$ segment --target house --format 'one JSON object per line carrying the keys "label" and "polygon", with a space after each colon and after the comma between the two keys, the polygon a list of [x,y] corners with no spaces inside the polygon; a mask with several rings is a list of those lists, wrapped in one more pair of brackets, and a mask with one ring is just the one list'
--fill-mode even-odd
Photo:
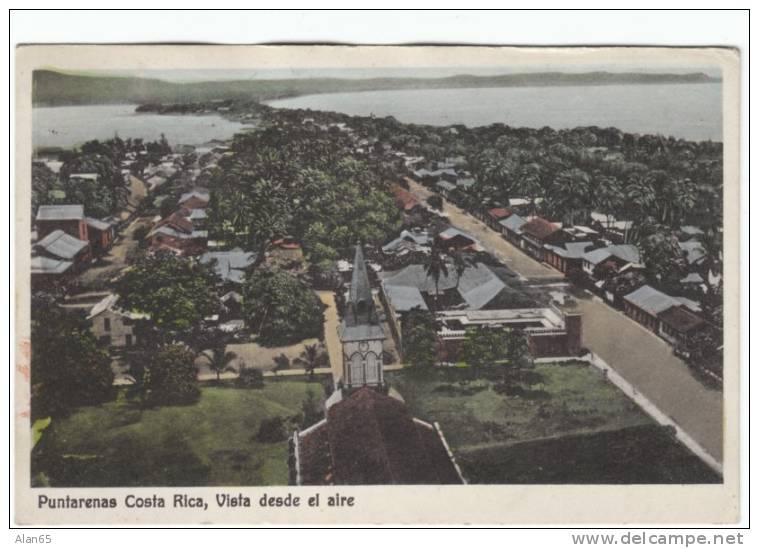
{"label": "house", "polygon": [[59,286],[68,282],[75,273],[72,267],[74,263],[66,260],[42,256],[32,256],[31,261],[31,279],[33,287],[52,287]]}
{"label": "house", "polygon": [[324,419],[302,431],[295,431],[290,442],[290,483],[297,485],[424,485],[461,484],[465,482],[439,426],[413,417],[402,400],[367,386],[351,392],[337,390],[328,401]]}
{"label": "house", "polygon": [[521,234],[525,250],[536,259],[543,261],[545,257],[544,248],[545,244],[556,245],[560,245],[564,243],[568,240],[568,236],[555,224],[548,221],[540,217],[535,217],[521,226]]}
{"label": "house", "polygon": [[690,240],[694,238],[699,238],[704,235],[704,231],[696,226],[689,225],[685,225],[680,227],[679,234],[679,240],[684,241]]}
{"label": "house", "polygon": [[109,294],[92,307],[87,317],[91,322],[93,334],[101,341],[116,349],[130,348],[138,341],[134,329],[135,322],[140,319],[147,319],[147,315],[124,310],[116,306],[120,296],[114,294]]}
{"label": "house", "polygon": [[468,249],[473,250],[479,248],[479,242],[472,236],[454,227],[449,227],[439,233],[436,237],[436,241],[444,248],[449,249],[463,250]]}
{"label": "house", "polygon": [[[494,307],[501,299],[513,301],[521,295],[516,295],[491,268],[480,262],[465,269],[460,276],[453,267],[449,266],[447,274],[442,274],[437,282],[428,274],[425,266],[421,264],[413,264],[394,272],[381,273],[381,299],[393,317],[417,307],[425,311],[429,308],[427,303],[434,303],[437,294],[438,308],[458,308],[475,310]],[[526,299],[516,299],[517,303],[527,302]]]}
{"label": "house", "polygon": [[549,244],[545,244],[544,249],[544,260],[553,267],[565,274],[570,275],[578,274],[582,272],[583,257],[588,249],[594,245],[592,242],[568,242],[558,246]]}
{"label": "house", "polygon": [[93,254],[98,255],[105,253],[111,247],[116,236],[116,229],[115,224],[109,221],[86,217],[89,241]]}
{"label": "house", "polygon": [[416,198],[412,193],[398,185],[394,185],[391,189],[395,199],[396,205],[407,214],[411,214],[420,209],[423,209]]}
{"label": "house", "polygon": [[84,241],[89,241],[88,229],[84,213],[84,209],[83,205],[42,205],[38,207],[35,223],[39,239],[43,238],[49,234],[57,230],[61,230],[78,239]]}
{"label": "house", "polygon": [[689,267],[691,268],[700,266],[706,259],[706,252],[701,242],[695,239],[678,242],[679,246],[684,253]]}
{"label": "house", "polygon": [[608,274],[619,273],[623,267],[629,264],[637,265],[641,265],[641,261],[639,252],[636,246],[629,244],[623,244],[609,246],[589,251],[582,256],[582,269],[584,273],[589,279],[593,281],[606,278]]}
{"label": "house", "polygon": [[524,244],[522,238],[522,228],[528,221],[516,214],[513,214],[508,217],[498,222],[498,223],[501,228],[502,235],[510,242],[524,249]]}
{"label": "house", "polygon": [[435,187],[439,193],[447,199],[450,199],[453,193],[457,188],[455,184],[445,180],[441,180],[436,183]]}
{"label": "house", "polygon": [[428,253],[432,243],[432,239],[427,230],[417,229],[411,230],[404,230],[400,233],[399,237],[386,244],[382,248],[382,252],[387,255],[400,255],[412,252],[423,252]]}
{"label": "house", "polygon": [[508,208],[512,211],[521,215],[530,215],[534,213],[533,211],[534,207],[542,203],[544,198],[538,197],[532,199],[517,197],[509,199]]}
{"label": "house", "polygon": [[202,264],[212,264],[214,271],[221,281],[223,283],[241,284],[244,280],[245,274],[255,262],[257,255],[256,253],[243,251],[242,249],[236,248],[229,251],[218,251],[206,252],[200,256],[199,261]]}
{"label": "house", "polygon": [[659,335],[671,343],[676,345],[686,342],[690,336],[704,328],[706,323],[702,318],[693,312],[687,306],[681,305],[679,306],[673,306],[659,314]]}
{"label": "house", "polygon": [[80,181],[84,182],[97,184],[100,177],[98,173],[91,172],[93,173],[73,173],[68,176],[69,183],[76,183]]}
{"label": "house", "polygon": [[74,273],[81,271],[91,259],[90,245],[88,241],[78,239],[60,229],[52,232],[33,245],[33,254],[56,260],[68,261],[72,263],[71,268]]}
{"label": "house", "polygon": [[[677,338],[679,333],[685,333],[701,325],[693,317],[699,318],[696,314],[698,307],[697,303],[686,298],[670,296],[648,285],[644,285],[624,297],[625,307],[625,313],[652,331],[671,341]],[[669,310],[673,308],[680,308],[684,310],[674,312]]]}
{"label": "house", "polygon": [[484,219],[485,221],[491,228],[500,232],[501,231],[500,222],[505,219],[512,215],[512,212],[508,209],[500,207],[496,207],[487,210]]}
{"label": "house", "polygon": [[206,208],[210,199],[210,193],[205,190],[197,190],[197,189],[181,195],[178,203],[182,207],[189,209],[201,209]]}

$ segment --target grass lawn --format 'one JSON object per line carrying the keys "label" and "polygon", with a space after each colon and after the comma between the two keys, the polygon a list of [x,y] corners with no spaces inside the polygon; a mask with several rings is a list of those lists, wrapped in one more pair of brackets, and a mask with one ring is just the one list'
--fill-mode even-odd
{"label": "grass lawn", "polygon": [[204,385],[200,400],[194,405],[143,409],[127,399],[123,390],[116,401],[93,407],[81,408],[68,418],[52,421],[33,453],[33,478],[43,471],[52,486],[181,486],[226,485],[284,485],[288,484],[287,441],[260,443],[256,438],[260,424],[265,419],[278,416],[286,420],[288,431],[296,426],[308,391],[312,391],[320,407],[325,395],[321,383],[289,379],[268,379],[263,389],[239,389],[228,386]]}
{"label": "grass lawn", "polygon": [[592,366],[579,362],[566,364],[536,364],[533,384],[524,388],[519,395],[505,395],[494,390],[495,381],[484,378],[469,380],[467,370],[459,368],[437,369],[421,375],[405,370],[388,373],[387,379],[401,394],[415,416],[439,423],[467,479],[473,483],[668,483],[711,482],[720,480],[702,462],[670,436]]}

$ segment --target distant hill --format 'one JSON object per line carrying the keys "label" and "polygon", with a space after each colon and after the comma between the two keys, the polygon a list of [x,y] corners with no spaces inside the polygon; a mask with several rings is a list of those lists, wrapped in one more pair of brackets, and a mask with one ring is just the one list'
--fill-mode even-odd
{"label": "distant hill", "polygon": [[588,85],[679,83],[708,83],[721,81],[703,73],[671,74],[590,72],[586,73],[564,73],[558,72],[513,74],[494,76],[459,75],[442,78],[388,78],[354,79],[321,78],[220,81],[177,83],[154,79],[131,77],[98,76],[63,73],[50,70],[36,70],[33,75],[33,105],[37,106],[206,101],[216,99],[256,99],[261,101],[307,94],[353,91],[408,89],[424,89]]}

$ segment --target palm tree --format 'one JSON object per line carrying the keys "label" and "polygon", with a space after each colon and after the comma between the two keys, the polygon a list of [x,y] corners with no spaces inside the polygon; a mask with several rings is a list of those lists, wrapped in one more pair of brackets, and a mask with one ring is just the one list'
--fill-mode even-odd
{"label": "palm tree", "polygon": [[446,253],[452,260],[453,267],[457,275],[456,282],[456,289],[458,289],[461,277],[467,269],[473,265],[471,259],[459,250],[450,250]]}
{"label": "palm tree", "polygon": [[209,368],[216,373],[217,378],[217,382],[219,382],[221,373],[227,371],[234,371],[234,368],[229,365],[231,361],[237,358],[236,353],[229,351],[225,351],[225,345],[221,344],[215,348],[204,351],[200,354],[208,361]]}
{"label": "palm tree", "polygon": [[313,379],[315,369],[320,365],[321,356],[319,352],[319,348],[317,344],[305,345],[303,352],[299,357],[295,358],[294,363],[301,365],[308,374],[310,379]]}
{"label": "palm tree", "polygon": [[604,213],[607,218],[607,228],[609,228],[613,219],[622,208],[625,196],[624,196],[621,185],[616,177],[610,176],[600,176],[596,179],[597,183],[594,190],[593,203],[599,212]]}
{"label": "palm tree", "polygon": [[589,175],[584,171],[577,168],[573,168],[559,173],[550,187],[552,203],[553,207],[564,212],[567,217],[568,225],[573,225],[575,216],[578,211],[586,210],[588,206],[588,201],[590,197],[590,190],[591,184]]}
{"label": "palm tree", "polygon": [[448,265],[445,256],[445,251],[437,241],[432,245],[429,256],[427,258],[425,266],[426,275],[432,278],[435,284],[435,296],[434,296],[435,310],[437,308],[439,293],[439,284],[441,277],[448,276]]}

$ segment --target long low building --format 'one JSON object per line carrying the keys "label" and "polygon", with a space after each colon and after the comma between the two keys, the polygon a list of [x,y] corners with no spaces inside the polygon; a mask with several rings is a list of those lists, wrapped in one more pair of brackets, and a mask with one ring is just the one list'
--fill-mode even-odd
{"label": "long low building", "polygon": [[535,357],[573,356],[578,354],[582,346],[582,319],[580,314],[563,311],[555,307],[521,309],[441,311],[436,314],[438,325],[438,336],[440,343],[440,357],[443,362],[458,362],[461,344],[465,338],[468,329],[477,328],[498,328],[522,330],[527,336],[531,354]]}

